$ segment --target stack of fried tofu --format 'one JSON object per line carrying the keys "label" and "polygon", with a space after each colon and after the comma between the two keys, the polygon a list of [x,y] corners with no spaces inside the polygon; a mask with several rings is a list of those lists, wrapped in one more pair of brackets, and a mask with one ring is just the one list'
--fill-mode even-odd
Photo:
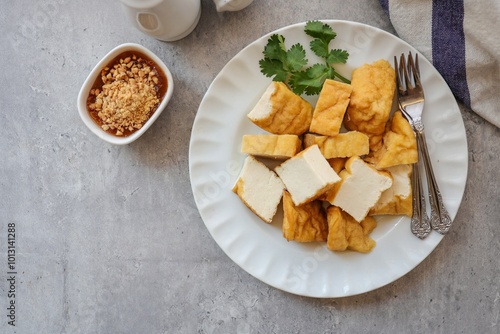
{"label": "stack of fried tofu", "polygon": [[[418,158],[415,137],[409,124],[399,111],[392,111],[395,86],[395,71],[387,61],[380,60],[370,64],[366,64],[353,70],[351,85],[327,79],[324,84],[315,106],[292,92],[283,82],[272,82],[248,115],[248,119],[266,132],[261,134],[243,136],[241,151],[248,156],[233,189],[247,207],[267,223],[271,223],[281,201],[283,206],[282,232],[286,240],[300,242],[326,242],[329,249],[336,251],[351,250],[368,253],[376,244],[370,236],[377,224],[374,215],[412,215],[412,197],[410,180],[411,166]],[[266,163],[270,159],[280,161],[277,167],[270,169]]]}

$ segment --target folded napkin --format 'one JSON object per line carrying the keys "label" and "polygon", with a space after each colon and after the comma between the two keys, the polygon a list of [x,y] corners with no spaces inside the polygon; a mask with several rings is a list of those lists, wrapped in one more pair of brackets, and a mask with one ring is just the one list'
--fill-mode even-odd
{"label": "folded napkin", "polygon": [[500,39],[497,35],[500,31],[500,0],[379,0],[390,19],[399,37],[409,43],[430,60],[449,85],[456,98],[492,124],[500,128]]}

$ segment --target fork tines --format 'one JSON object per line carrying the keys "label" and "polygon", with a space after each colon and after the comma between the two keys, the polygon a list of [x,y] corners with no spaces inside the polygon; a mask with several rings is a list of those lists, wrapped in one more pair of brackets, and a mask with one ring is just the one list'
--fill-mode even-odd
{"label": "fork tines", "polygon": [[[414,89],[413,83],[414,81],[415,85],[421,87],[420,76],[420,71],[419,67],[418,54],[416,54],[414,61],[411,51],[409,51],[408,56],[408,62],[402,53],[400,57],[399,67],[398,64],[397,58],[398,57],[394,56],[395,69],[396,75],[396,79],[398,83],[398,87],[400,94],[407,95],[406,90],[410,89]],[[403,81],[401,75],[405,76]]]}

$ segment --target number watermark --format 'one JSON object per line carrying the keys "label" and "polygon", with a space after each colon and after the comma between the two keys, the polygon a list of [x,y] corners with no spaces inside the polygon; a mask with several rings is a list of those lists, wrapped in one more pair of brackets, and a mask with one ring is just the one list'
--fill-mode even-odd
{"label": "number watermark", "polygon": [[12,326],[16,326],[16,286],[17,278],[16,255],[16,227],[15,223],[8,223],[7,226],[7,277],[6,279],[8,283],[6,291],[7,291],[7,323]]}

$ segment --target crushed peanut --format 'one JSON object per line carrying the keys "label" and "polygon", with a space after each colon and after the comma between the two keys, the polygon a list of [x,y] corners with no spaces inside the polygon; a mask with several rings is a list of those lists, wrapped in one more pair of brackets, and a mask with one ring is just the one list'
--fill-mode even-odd
{"label": "crushed peanut", "polygon": [[140,57],[133,55],[119,60],[116,64],[105,67],[101,72],[102,89],[95,88],[90,91],[89,99],[93,102],[88,104],[89,111],[98,117],[103,130],[110,132],[119,137],[137,130],[142,127],[156,109],[160,102],[158,91],[159,80],[157,71],[149,65],[147,61]]}

